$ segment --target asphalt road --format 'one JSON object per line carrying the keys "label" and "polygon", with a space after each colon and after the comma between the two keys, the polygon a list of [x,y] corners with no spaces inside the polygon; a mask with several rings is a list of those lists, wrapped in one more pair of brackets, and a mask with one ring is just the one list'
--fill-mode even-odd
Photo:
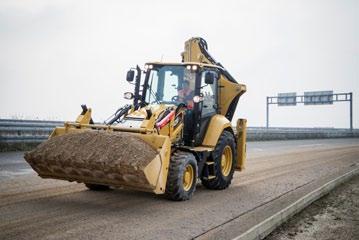
{"label": "asphalt road", "polygon": [[160,196],[148,193],[120,190],[113,190],[105,192],[93,192],[86,189],[83,185],[64,181],[41,179],[31,170],[22,157],[23,153],[0,153],[0,239],[189,239],[193,238],[206,239],[229,239],[244,231],[317,187],[346,172],[359,167],[359,139],[330,139],[328,140],[311,140],[256,142],[248,142],[248,152],[247,169],[243,172],[237,172],[230,188],[222,191],[210,191],[199,185],[193,199],[185,202],[171,202]]}

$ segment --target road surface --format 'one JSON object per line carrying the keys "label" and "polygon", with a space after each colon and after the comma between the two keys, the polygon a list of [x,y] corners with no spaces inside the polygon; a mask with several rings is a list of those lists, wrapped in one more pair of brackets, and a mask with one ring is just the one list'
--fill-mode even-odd
{"label": "road surface", "polygon": [[317,187],[344,173],[359,167],[359,139],[328,139],[326,140],[305,140],[258,142],[248,142],[247,169],[243,172],[237,172],[230,188],[222,191],[207,190],[199,184],[194,196],[190,201],[180,202],[167,201],[164,197],[149,193],[121,190],[112,190],[105,192],[93,192],[88,190],[81,184],[39,178],[29,167],[22,158],[23,152],[0,153],[0,239],[195,239],[230,239],[286,206]]}

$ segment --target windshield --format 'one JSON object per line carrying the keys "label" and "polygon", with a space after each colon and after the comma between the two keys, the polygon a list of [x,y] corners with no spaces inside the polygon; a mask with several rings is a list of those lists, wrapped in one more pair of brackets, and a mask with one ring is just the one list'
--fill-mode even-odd
{"label": "windshield", "polygon": [[154,66],[154,68],[150,70],[148,83],[149,87],[148,91],[146,95],[146,102],[151,103],[157,102],[158,103],[178,103],[182,102],[191,107],[193,104],[193,99],[195,83],[195,79],[196,75],[194,71],[189,70],[184,66]]}

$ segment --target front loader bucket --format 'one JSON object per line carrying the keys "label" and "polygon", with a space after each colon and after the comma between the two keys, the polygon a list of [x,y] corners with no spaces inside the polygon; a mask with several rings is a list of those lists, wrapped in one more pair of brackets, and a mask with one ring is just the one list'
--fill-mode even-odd
{"label": "front loader bucket", "polygon": [[153,192],[160,194],[165,192],[166,182],[170,157],[171,145],[169,137],[155,134],[148,134],[95,130],[72,129],[70,133],[65,133],[63,128],[56,128],[50,139],[40,145],[32,151],[25,154],[25,159],[38,174],[44,178],[51,178],[88,183],[113,186]]}

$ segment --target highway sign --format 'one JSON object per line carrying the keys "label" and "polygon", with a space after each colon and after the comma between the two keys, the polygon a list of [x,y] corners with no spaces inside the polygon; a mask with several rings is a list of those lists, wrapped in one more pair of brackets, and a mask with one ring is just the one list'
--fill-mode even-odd
{"label": "highway sign", "polygon": [[304,105],[318,105],[333,104],[333,91],[313,91],[309,92],[304,92]]}
{"label": "highway sign", "polygon": [[295,106],[297,101],[296,100],[296,92],[292,92],[290,93],[278,93],[278,106]]}

